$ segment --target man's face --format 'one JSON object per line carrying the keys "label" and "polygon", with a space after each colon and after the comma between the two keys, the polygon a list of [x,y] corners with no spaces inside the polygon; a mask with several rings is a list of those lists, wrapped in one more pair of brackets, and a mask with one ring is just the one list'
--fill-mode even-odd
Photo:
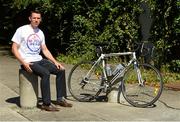
{"label": "man's face", "polygon": [[37,13],[32,13],[30,17],[29,18],[31,25],[33,28],[37,28],[39,25],[41,21],[41,14]]}

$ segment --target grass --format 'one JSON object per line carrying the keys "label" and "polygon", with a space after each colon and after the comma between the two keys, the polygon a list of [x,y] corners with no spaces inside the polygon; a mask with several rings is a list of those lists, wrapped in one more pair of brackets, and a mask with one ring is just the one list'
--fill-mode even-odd
{"label": "grass", "polygon": [[161,72],[164,82],[165,83],[172,83],[179,82],[180,84],[180,73],[176,73],[168,71],[165,72],[164,70],[163,72]]}

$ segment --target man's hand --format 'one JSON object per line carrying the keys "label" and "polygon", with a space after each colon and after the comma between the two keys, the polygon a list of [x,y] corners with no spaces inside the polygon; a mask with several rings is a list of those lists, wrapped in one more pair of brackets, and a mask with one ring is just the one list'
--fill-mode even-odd
{"label": "man's hand", "polygon": [[55,64],[58,69],[63,69],[61,70],[65,69],[63,65],[61,63],[57,62],[55,62]]}
{"label": "man's hand", "polygon": [[31,68],[30,69],[30,65],[32,65],[32,63],[23,63],[23,66],[27,72],[32,73],[33,72]]}

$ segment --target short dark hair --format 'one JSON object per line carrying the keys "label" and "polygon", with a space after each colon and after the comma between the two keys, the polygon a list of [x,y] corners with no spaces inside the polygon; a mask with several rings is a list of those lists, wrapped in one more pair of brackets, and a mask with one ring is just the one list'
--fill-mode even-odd
{"label": "short dark hair", "polygon": [[41,13],[38,9],[34,9],[36,10],[32,10],[31,9],[30,14],[31,17],[32,13],[42,14]]}

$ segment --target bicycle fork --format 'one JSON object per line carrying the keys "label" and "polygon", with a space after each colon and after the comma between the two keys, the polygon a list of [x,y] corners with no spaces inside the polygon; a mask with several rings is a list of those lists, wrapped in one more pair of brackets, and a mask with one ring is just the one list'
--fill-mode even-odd
{"label": "bicycle fork", "polygon": [[137,63],[138,62],[134,62],[134,68],[137,74],[137,78],[138,80],[139,86],[144,86],[145,84],[145,80],[143,80],[141,73],[141,72]]}

